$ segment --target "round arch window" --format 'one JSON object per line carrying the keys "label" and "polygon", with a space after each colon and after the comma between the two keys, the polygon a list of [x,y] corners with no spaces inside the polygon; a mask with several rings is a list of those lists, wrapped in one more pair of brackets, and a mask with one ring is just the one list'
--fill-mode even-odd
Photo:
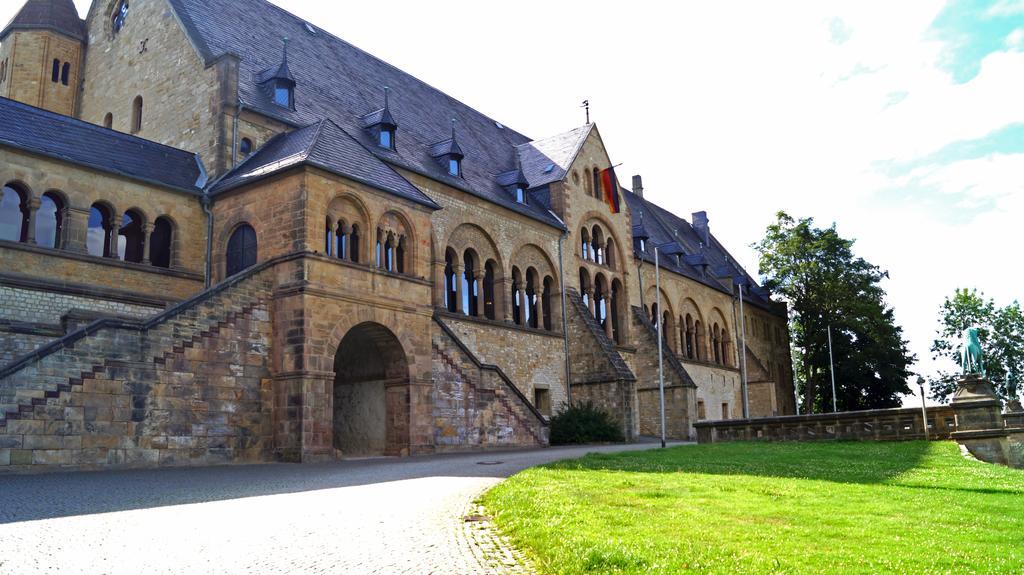
{"label": "round arch window", "polygon": [[115,35],[119,33],[123,28],[129,11],[129,0],[121,0],[115,9],[112,15],[112,30]]}

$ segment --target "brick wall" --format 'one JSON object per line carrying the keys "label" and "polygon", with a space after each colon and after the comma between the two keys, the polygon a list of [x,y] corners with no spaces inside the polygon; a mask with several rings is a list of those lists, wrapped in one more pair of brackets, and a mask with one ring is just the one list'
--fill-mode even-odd
{"label": "brick wall", "polygon": [[665,418],[666,438],[688,440],[695,437],[692,425],[696,418],[696,396],[698,391],[687,370],[671,353],[667,345],[663,344],[662,368],[660,371],[657,349],[657,333],[640,308],[636,307],[631,310],[632,329],[638,345],[635,352],[623,355],[637,379],[637,407],[639,434],[647,436],[661,436],[661,405],[659,387],[659,376],[663,373],[665,389]]}

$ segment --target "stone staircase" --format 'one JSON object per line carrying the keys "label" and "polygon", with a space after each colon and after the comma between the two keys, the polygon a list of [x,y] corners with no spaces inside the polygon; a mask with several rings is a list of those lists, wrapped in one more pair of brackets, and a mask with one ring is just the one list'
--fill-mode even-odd
{"label": "stone staircase", "polygon": [[[435,369],[440,369],[455,377],[435,377],[435,420],[445,422],[457,435],[450,438],[452,446],[457,441],[485,448],[540,446],[548,445],[548,421],[504,372],[497,366],[481,362],[441,317],[435,315],[434,320],[441,330],[432,340],[432,353],[435,359]],[[443,432],[434,441],[441,451],[449,443]],[[444,386],[454,384],[459,387],[446,394]]]}
{"label": "stone staircase", "polygon": [[272,288],[271,267],[278,261],[272,260],[253,267],[162,312],[147,320],[134,320],[107,318],[96,320],[0,368],[0,435],[5,434],[9,421],[32,418],[33,414],[55,409],[67,404],[68,396],[88,379],[94,379],[112,369],[127,370],[135,380],[146,380],[145,370],[164,363],[172,355],[193,347],[204,338],[213,336],[241,315],[248,314],[267,299]]}
{"label": "stone staircase", "polygon": [[578,291],[574,288],[566,288],[567,299],[571,306],[570,312],[575,311],[578,317],[585,325],[609,363],[612,372],[610,378],[626,381],[635,381],[635,376],[618,351],[615,342],[610,339],[601,325],[591,313]]}
{"label": "stone staircase", "polygon": [[[686,387],[698,387],[670,346],[667,340],[663,338],[662,343],[663,354],[662,355],[665,368],[672,371]],[[651,350],[652,354],[656,354],[658,337],[657,330],[645,313],[643,309],[633,305],[632,310],[635,321],[641,327],[642,335],[647,341],[647,345],[640,348]]]}

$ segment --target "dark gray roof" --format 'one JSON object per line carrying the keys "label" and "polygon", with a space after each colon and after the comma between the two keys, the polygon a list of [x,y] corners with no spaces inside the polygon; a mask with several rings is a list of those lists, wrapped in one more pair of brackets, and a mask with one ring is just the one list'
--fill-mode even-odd
{"label": "dark gray roof", "polygon": [[198,157],[192,153],[152,142],[0,97],[0,145],[7,146],[102,171],[146,182],[193,193],[201,193],[206,177]]}
{"label": "dark gray roof", "polygon": [[[263,0],[169,0],[201,56],[208,64],[229,53],[240,57],[239,96],[245,107],[299,128],[329,119],[362,144],[372,154],[392,164],[422,174],[561,229],[562,225],[541,206],[517,204],[496,182],[495,175],[514,169],[514,146],[528,142],[529,138],[504,126],[425,83],[318,28],[308,29],[305,21]],[[280,64],[282,37],[289,37],[288,58],[290,72],[296,81],[294,111],[277,106],[258,84],[259,74]],[[362,122],[367,115],[381,108],[381,94],[384,87],[390,87],[390,109],[399,131],[397,151],[389,151],[376,146]],[[450,137],[452,118],[458,123],[458,142],[465,155],[462,178],[448,175],[446,168],[431,155],[431,146]]]}
{"label": "dark gray roof", "polygon": [[622,196],[628,205],[633,222],[634,237],[642,229],[649,237],[646,243],[646,251],[637,253],[643,260],[654,264],[654,246],[665,246],[667,251],[682,251],[681,256],[667,255],[662,250],[659,260],[661,267],[710,286],[726,293],[733,294],[733,278],[745,278],[749,287],[745,292],[745,302],[753,304],[773,313],[777,313],[777,309],[768,292],[760,287],[753,277],[749,275],[717,240],[710,234],[710,245],[702,245],[701,238],[688,221],[627,190],[620,188]]}
{"label": "dark gray roof", "polygon": [[307,127],[278,135],[213,185],[210,194],[221,193],[300,165],[311,165],[365,184],[431,208],[440,207],[388,165],[371,154],[358,142],[330,120],[323,120]]}
{"label": "dark gray roof", "polygon": [[65,35],[80,41],[84,41],[86,37],[86,24],[80,17],[72,0],[28,0],[22,8],[0,33],[0,39],[6,37],[8,33],[14,30],[51,30]]}

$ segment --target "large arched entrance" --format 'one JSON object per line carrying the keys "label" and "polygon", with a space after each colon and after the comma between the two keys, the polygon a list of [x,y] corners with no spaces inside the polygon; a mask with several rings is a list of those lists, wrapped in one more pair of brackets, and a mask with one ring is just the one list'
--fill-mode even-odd
{"label": "large arched entrance", "polygon": [[409,444],[409,369],[405,353],[400,342],[392,332],[382,325],[368,322],[353,327],[342,340],[335,355],[335,377],[333,389],[333,445],[343,456],[398,455],[406,451]]}

